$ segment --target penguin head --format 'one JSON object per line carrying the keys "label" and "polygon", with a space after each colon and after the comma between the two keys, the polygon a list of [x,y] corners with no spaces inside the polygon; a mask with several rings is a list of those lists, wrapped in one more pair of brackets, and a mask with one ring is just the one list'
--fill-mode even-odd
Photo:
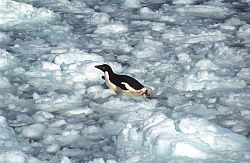
{"label": "penguin head", "polygon": [[113,72],[111,67],[109,65],[105,64],[101,65],[96,65],[95,67],[101,70],[105,73],[107,70],[108,73],[112,73]]}

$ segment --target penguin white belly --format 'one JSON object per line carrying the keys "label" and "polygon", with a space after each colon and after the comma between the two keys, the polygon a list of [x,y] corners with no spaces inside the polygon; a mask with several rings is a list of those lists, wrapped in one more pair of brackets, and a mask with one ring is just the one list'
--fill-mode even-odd
{"label": "penguin white belly", "polygon": [[108,72],[105,72],[104,74],[104,78],[107,86],[112,90],[116,92],[121,92],[121,89],[120,89],[109,80],[109,76]]}
{"label": "penguin white belly", "polygon": [[147,91],[146,88],[144,88],[137,90],[132,87],[128,84],[124,82],[120,83],[125,85],[125,87],[129,90],[125,90],[122,92],[125,92],[129,94],[138,95],[147,97],[146,96],[145,92]]}

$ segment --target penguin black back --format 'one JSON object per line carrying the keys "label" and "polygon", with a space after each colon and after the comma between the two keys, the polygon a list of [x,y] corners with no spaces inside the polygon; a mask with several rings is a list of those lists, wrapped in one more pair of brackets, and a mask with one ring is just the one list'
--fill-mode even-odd
{"label": "penguin black back", "polygon": [[[125,75],[119,75],[115,74],[115,76],[113,76],[110,78],[111,82],[118,83],[116,84],[122,83],[126,83],[130,86],[136,90],[138,90],[144,88],[144,86],[139,82],[135,79],[129,76]],[[121,84],[123,88],[121,89],[127,90],[127,89],[124,84]]]}

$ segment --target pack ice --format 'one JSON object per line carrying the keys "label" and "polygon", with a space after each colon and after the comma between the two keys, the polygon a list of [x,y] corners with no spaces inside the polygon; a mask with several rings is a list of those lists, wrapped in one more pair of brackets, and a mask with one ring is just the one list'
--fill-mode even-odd
{"label": "pack ice", "polygon": [[[0,162],[17,163],[76,163],[80,162],[93,163],[127,163],[202,162],[245,163],[250,162],[250,62],[250,0],[229,1],[213,0],[209,1],[201,0],[93,0],[0,0]],[[116,73],[129,75],[135,78],[148,88],[152,95],[152,99],[117,94],[108,89],[101,77],[104,74],[93,66],[104,63],[109,64]]]}

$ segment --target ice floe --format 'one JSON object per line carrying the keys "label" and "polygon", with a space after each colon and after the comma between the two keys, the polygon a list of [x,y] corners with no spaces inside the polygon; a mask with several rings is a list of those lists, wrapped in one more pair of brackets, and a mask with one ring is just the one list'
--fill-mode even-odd
{"label": "ice floe", "polygon": [[[86,162],[91,163],[174,162],[250,162],[250,110],[250,86],[250,60],[249,49],[250,41],[249,0],[231,1],[211,0],[122,0],[118,1],[84,0],[1,0],[0,6],[0,162],[26,163],[58,162],[65,163]],[[103,73],[94,67],[104,63],[109,64],[115,73],[132,76],[142,83],[151,93],[152,99],[119,94],[107,88],[102,78]]]}

